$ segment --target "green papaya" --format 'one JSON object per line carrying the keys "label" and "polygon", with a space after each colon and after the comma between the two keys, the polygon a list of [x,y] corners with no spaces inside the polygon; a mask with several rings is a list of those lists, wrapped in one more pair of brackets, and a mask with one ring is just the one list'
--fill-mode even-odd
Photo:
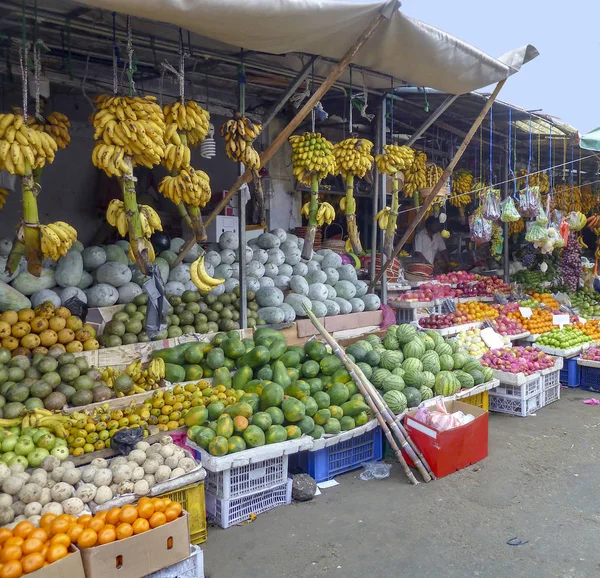
{"label": "green papaya", "polygon": [[238,368],[233,377],[232,381],[232,385],[233,389],[242,389],[243,391],[245,385],[252,380],[253,376],[252,368],[248,366],[243,366],[245,367]]}
{"label": "green papaya", "polygon": [[287,372],[286,366],[284,365],[282,361],[278,360],[272,364],[273,374],[273,381],[281,385],[284,389],[291,384],[291,380]]}
{"label": "green papaya", "polygon": [[230,388],[232,385],[232,380],[230,371],[225,367],[221,367],[216,369],[215,370],[213,376],[213,386],[223,385],[227,388]]}

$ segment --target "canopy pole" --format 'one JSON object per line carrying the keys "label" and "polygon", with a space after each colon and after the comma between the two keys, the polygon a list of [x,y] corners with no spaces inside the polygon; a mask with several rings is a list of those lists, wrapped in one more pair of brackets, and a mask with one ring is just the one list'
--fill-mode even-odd
{"label": "canopy pole", "polygon": [[[374,279],[376,272],[376,255],[377,251],[378,227],[375,217],[378,211],[378,207],[380,183],[380,175],[375,162],[373,169],[373,186],[371,191],[372,199],[372,214],[371,245],[371,259],[369,267],[369,280]],[[384,141],[381,134],[385,135],[385,121],[384,102],[386,97],[384,96],[377,109],[376,120],[375,134],[374,138],[375,154],[381,154]]]}
{"label": "canopy pole", "polygon": [[[504,281],[508,284],[510,275],[509,270],[509,227],[508,222],[503,223],[504,245]],[[510,146],[507,145],[506,150],[506,156],[503,168],[504,194],[504,200],[510,196],[509,168],[510,156]]]}
{"label": "canopy pole", "polygon": [[453,95],[446,98],[442,104],[438,107],[430,117],[426,119],[424,123],[419,127],[406,143],[407,146],[412,146],[420,136],[422,136],[430,126],[434,124],[439,117],[458,99],[458,95]]}
{"label": "canopy pole", "polygon": [[[378,233],[379,245],[379,252],[381,259],[380,270],[384,270],[389,259],[384,250],[385,240],[385,231],[379,229],[377,222],[373,222]],[[381,147],[383,153],[383,147],[388,143],[387,136],[387,99],[384,97],[381,107],[382,122],[381,133]],[[387,174],[381,172],[378,176],[379,180],[379,193],[381,209],[384,209],[387,205]],[[383,303],[387,303],[387,276],[383,276],[381,283],[380,297]],[[393,133],[393,121],[390,130],[390,136],[389,143],[394,144]],[[394,102],[392,97],[390,105],[393,113]],[[375,279],[378,274],[375,267]]]}
{"label": "canopy pole", "polygon": [[[342,74],[349,64],[378,28],[384,21],[388,20],[396,9],[397,2],[395,1],[385,7],[371,22],[332,70],[322,83],[305,103],[292,120],[286,125],[260,157],[262,168],[271,159],[313,109],[314,107]],[[206,229],[210,224],[222,211],[244,183],[250,183],[253,177],[252,171],[247,169],[236,181],[205,221]],[[173,263],[171,269],[180,264],[187,253],[196,242],[190,240],[183,247],[177,258]]]}
{"label": "canopy pole", "polygon": [[407,241],[416,229],[434,201],[438,193],[447,181],[455,167],[461,158],[473,137],[486,116],[506,81],[505,79],[499,82],[485,104],[482,110],[468,132],[456,153],[450,162],[440,178],[433,188],[430,194],[424,204],[422,204],[415,218],[411,223],[398,244],[389,260],[381,266],[380,271],[372,281],[369,287],[369,292],[373,291],[376,284],[383,276],[388,266],[400,252]]}

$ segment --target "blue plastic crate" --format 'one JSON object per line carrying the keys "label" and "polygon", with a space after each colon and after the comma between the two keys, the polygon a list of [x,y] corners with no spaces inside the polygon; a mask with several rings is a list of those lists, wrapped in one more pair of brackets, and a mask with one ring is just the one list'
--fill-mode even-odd
{"label": "blue plastic crate", "polygon": [[570,359],[565,359],[563,369],[560,370],[560,381],[561,385],[571,388],[575,388],[579,387],[580,383],[580,367],[577,363],[577,358],[572,358]]}
{"label": "blue plastic crate", "polygon": [[289,456],[289,468],[292,473],[306,473],[313,477],[317,482],[327,481],[343,473],[359,468],[363,462],[381,460],[383,456],[382,429],[378,426],[372,430],[361,435],[317,451],[304,451]]}
{"label": "blue plastic crate", "polygon": [[597,368],[585,366],[580,366],[580,376],[581,374],[580,386],[582,389],[600,393],[600,368]]}

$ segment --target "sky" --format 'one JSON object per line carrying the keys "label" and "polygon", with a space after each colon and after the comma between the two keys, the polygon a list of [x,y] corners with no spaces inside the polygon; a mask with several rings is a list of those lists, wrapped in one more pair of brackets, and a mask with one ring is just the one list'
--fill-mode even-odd
{"label": "sky", "polygon": [[473,45],[492,56],[498,57],[515,48],[528,44],[534,45],[541,54],[507,81],[498,99],[530,110],[540,110],[574,127],[584,134],[600,125],[600,2],[596,0],[571,0],[566,3],[555,0],[502,0],[498,2],[484,2],[478,0],[401,0],[403,13],[448,32]]}

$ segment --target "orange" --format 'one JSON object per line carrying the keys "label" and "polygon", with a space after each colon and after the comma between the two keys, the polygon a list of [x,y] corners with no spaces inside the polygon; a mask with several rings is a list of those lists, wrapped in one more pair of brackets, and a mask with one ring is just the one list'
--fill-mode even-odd
{"label": "orange", "polygon": [[8,539],[12,537],[13,536],[12,531],[7,528],[0,528],[0,545],[3,545],[6,541]]}
{"label": "orange", "polygon": [[128,523],[122,523],[117,526],[116,531],[116,536],[118,540],[119,540],[131,537],[133,534],[133,530],[132,526]]}
{"label": "orange", "polygon": [[4,547],[11,546],[17,546],[21,547],[24,542],[23,538],[14,536],[8,539],[7,539],[4,545]]}
{"label": "orange", "polygon": [[110,509],[107,514],[105,520],[108,523],[116,525],[120,522],[120,516],[121,508],[117,507],[113,507],[115,508]]}
{"label": "orange", "polygon": [[20,546],[15,546],[11,545],[9,546],[5,546],[2,551],[0,555],[0,560],[2,563],[6,563],[12,560],[20,560],[22,557],[22,550]]}
{"label": "orange", "polygon": [[138,518],[138,511],[136,507],[131,505],[127,505],[122,508],[120,513],[119,520],[126,523],[131,524]]}
{"label": "orange", "polygon": [[36,552],[28,555],[23,558],[22,563],[22,568],[24,573],[27,574],[35,571],[43,567],[45,562],[44,556],[40,552]]}
{"label": "orange", "polygon": [[23,570],[21,562],[18,560],[13,560],[3,565],[0,571],[0,578],[20,578],[23,574]]}
{"label": "orange", "polygon": [[151,517],[155,510],[154,504],[150,501],[151,502],[146,502],[138,505],[138,513],[140,518],[148,519]]}
{"label": "orange", "polygon": [[67,533],[62,533],[54,535],[50,541],[50,545],[61,544],[68,548],[71,544],[71,539]]}
{"label": "orange", "polygon": [[36,538],[28,538],[22,546],[22,551],[24,556],[37,552],[41,552],[44,546],[44,542]]}
{"label": "orange", "polygon": [[48,533],[50,533],[51,525],[54,519],[57,517],[56,514],[49,513],[45,513],[41,518],[39,523],[40,527],[41,528],[45,529]]}
{"label": "orange", "polygon": [[36,528],[29,534],[28,539],[36,538],[42,541],[42,542],[46,542],[48,539],[48,535],[46,531],[44,529],[40,528]]}
{"label": "orange", "polygon": [[141,498],[140,498],[138,502],[138,508],[144,504],[147,503],[152,503],[152,498],[145,496]]}
{"label": "orange", "polygon": [[64,518],[62,515],[53,520],[50,529],[50,533],[53,537],[58,534],[66,534],[68,531],[71,525],[68,519]]}
{"label": "orange", "polygon": [[70,525],[78,523],[77,522],[77,517],[73,515],[66,514],[62,514],[60,517],[65,519],[68,521]]}
{"label": "orange", "polygon": [[68,531],[67,534],[69,537],[72,543],[76,543],[79,537],[84,530],[84,526],[78,524],[74,524]]}
{"label": "orange", "polygon": [[104,527],[98,534],[98,544],[103,545],[101,544],[105,544],[116,541],[116,533],[115,529]]}
{"label": "orange", "polygon": [[176,507],[177,506],[169,506],[165,511],[166,522],[171,522],[179,517],[181,513],[181,509]]}
{"label": "orange", "polygon": [[94,518],[98,518],[104,520],[106,519],[108,512],[107,510],[105,510],[98,512],[94,517]]}
{"label": "orange", "polygon": [[55,544],[48,549],[46,556],[46,562],[52,563],[65,557],[69,554],[68,549],[62,544]]}
{"label": "orange", "polygon": [[104,528],[116,529],[116,525],[112,524],[106,524],[105,523]]}
{"label": "orange", "polygon": [[23,521],[18,523],[13,530],[13,536],[20,537],[26,539],[29,534],[36,528],[31,522],[27,521]]}
{"label": "orange", "polygon": [[138,534],[148,531],[150,529],[150,525],[147,519],[141,518],[137,518],[139,519],[136,519],[132,526],[133,530],[133,533],[137,535]]}
{"label": "orange", "polygon": [[78,539],[77,544],[80,548],[84,548],[93,547],[97,542],[98,536],[97,532],[90,528],[86,528],[81,534]]}
{"label": "orange", "polygon": [[87,527],[89,523],[92,519],[92,516],[89,514],[84,514],[77,519],[77,524],[83,527]]}
{"label": "orange", "polygon": [[162,512],[155,512],[151,517],[149,521],[151,528],[155,528],[161,526],[165,524],[167,520],[165,514]]}
{"label": "orange", "polygon": [[155,512],[162,512],[166,509],[166,505],[164,501],[165,500],[163,500],[159,498],[154,498],[153,501]]}
{"label": "orange", "polygon": [[96,532],[100,531],[104,526],[105,525],[105,521],[96,517],[89,522],[87,528],[94,530]]}

